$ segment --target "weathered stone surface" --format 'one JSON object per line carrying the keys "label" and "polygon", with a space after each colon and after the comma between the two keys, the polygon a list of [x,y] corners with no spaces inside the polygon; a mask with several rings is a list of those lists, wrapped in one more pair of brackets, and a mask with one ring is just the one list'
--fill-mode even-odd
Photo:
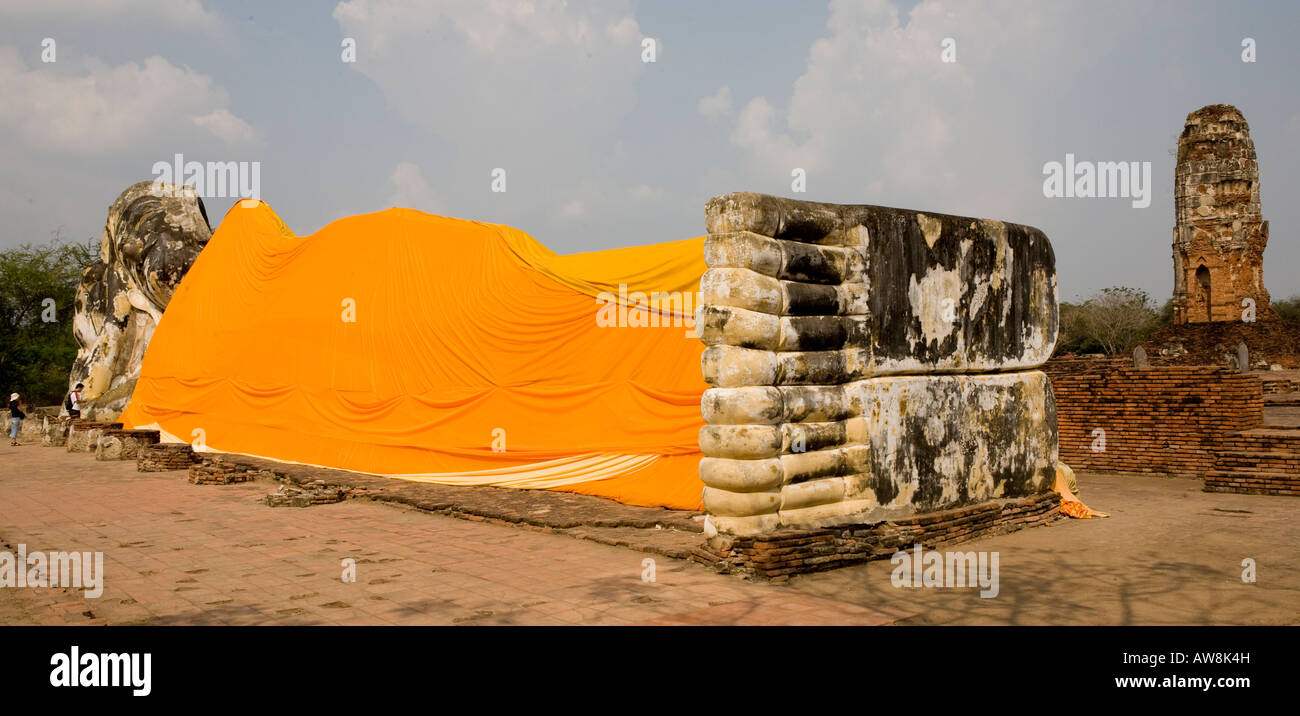
{"label": "weathered stone surface", "polygon": [[1189,114],[1178,144],[1178,156],[1175,171],[1175,202],[1176,224],[1173,230],[1174,288],[1173,303],[1175,324],[1241,320],[1244,298],[1254,300],[1257,319],[1275,318],[1262,278],[1262,256],[1268,240],[1268,222],[1262,218],[1258,164],[1249,127],[1239,110],[1230,105],[1208,105]]}
{"label": "weathered stone surface", "polygon": [[66,447],[66,443],[71,420],[65,416],[61,417],[53,416],[45,416],[42,420],[42,435],[41,444],[45,447]]}
{"label": "weathered stone surface", "polygon": [[[701,479],[709,486],[705,501],[713,528],[731,532],[748,516],[777,513],[769,528],[823,526],[888,519],[1005,498],[1034,495],[1051,489],[1058,464],[1055,404],[1047,376],[1038,372],[968,375],[886,376],[843,385],[844,409],[858,417],[834,423],[785,423],[781,427],[786,436],[778,458],[744,459],[735,454],[743,450],[712,435],[700,443],[708,458],[701,462]],[[804,451],[793,451],[792,435],[803,436]],[[734,459],[717,459],[713,453],[730,453]],[[818,483],[812,487],[795,487],[805,483]]]}
{"label": "weathered stone surface", "polygon": [[143,449],[160,441],[159,431],[147,430],[105,429],[100,436],[95,452],[96,460],[136,460]]}
{"label": "weathered stone surface", "polygon": [[912,376],[873,379],[850,386],[850,398],[871,427],[868,439],[871,457],[867,493],[885,512],[901,510],[934,511],[1000,498],[1029,496],[1052,488],[1058,455],[1055,403],[1047,376],[1039,371],[1019,373],[980,375]]}
{"label": "weathered stone surface", "polygon": [[139,373],[146,346],[174,291],[212,234],[201,199],[177,185],[163,184],[158,192],[152,182],[140,182],[126,189],[111,206],[101,240],[100,260],[85,270],[76,296],[73,329],[79,348],[69,379],[69,387],[84,381],[82,418],[114,419],[127,404]]}
{"label": "weathered stone surface", "polygon": [[282,485],[274,492],[267,495],[265,499],[266,504],[271,507],[308,507],[316,505],[337,503],[343,501],[347,496],[347,491],[342,488],[320,484],[313,484],[304,486]]}
{"label": "weathered stone surface", "polygon": [[[1054,254],[1047,238],[1038,229],[1011,223],[865,205],[823,204],[738,192],[714,198],[707,205],[706,273],[701,283],[702,307],[696,314],[705,342],[721,341],[736,312],[712,312],[718,306],[783,316],[817,316],[820,321],[781,325],[781,331],[733,328],[749,338],[734,345],[771,350],[852,344],[870,348],[870,374],[1022,370],[1039,365],[1050,357],[1058,332],[1057,290]],[[862,317],[852,322],[838,323],[824,319],[837,316]]]}
{"label": "weathered stone surface", "polygon": [[[46,428],[46,418],[52,416],[58,416],[58,407],[29,407],[25,409],[27,417],[20,422],[19,437],[21,442],[31,444],[43,444]],[[6,428],[9,423],[5,422]]]}
{"label": "weathered stone surface", "polygon": [[84,420],[73,420],[69,423],[66,440],[66,447],[69,452],[94,452],[98,444],[99,438],[105,429],[119,429],[123,427],[121,423],[99,422]]}
{"label": "weathered stone surface", "polygon": [[1047,376],[1031,369],[1050,357],[1058,329],[1056,278],[1052,248],[1040,231],[1021,225],[878,207],[817,204],[754,194],[729,194],[709,201],[706,265],[695,326],[706,347],[700,365],[710,388],[702,398],[701,462],[707,535],[747,535],[877,521],[1051,492],[1057,469],[1055,409]]}

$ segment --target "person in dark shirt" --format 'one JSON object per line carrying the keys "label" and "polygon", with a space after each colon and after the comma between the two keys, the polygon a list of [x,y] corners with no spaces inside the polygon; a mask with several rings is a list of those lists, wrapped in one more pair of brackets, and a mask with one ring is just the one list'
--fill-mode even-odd
{"label": "person in dark shirt", "polygon": [[22,405],[20,401],[20,397],[18,393],[12,393],[10,397],[9,407],[10,413],[10,430],[11,446],[15,446],[19,445],[17,438],[21,422],[26,416],[22,409]]}

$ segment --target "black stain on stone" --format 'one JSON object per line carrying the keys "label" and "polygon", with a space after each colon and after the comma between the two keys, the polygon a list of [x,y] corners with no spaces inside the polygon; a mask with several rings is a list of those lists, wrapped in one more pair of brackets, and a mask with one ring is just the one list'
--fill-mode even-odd
{"label": "black stain on stone", "polygon": [[795,282],[785,282],[789,301],[788,314],[798,316],[821,315],[834,315],[839,313],[839,302],[838,293],[835,287],[826,285]]}

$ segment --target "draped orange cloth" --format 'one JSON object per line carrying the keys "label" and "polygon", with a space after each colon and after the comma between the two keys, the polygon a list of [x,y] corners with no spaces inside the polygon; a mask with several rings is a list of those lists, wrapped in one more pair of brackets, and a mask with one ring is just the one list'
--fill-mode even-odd
{"label": "draped orange cloth", "polygon": [[[648,246],[560,256],[513,228],[396,209],[338,219],[311,236],[296,237],[267,204],[249,200],[235,203],[178,288],[149,344],[131,402],[120,419],[129,427],[157,427],[173,440],[199,441],[209,449],[429,482],[557,489],[607,497],[630,504],[700,510],[702,484],[698,477],[702,346],[689,323],[704,266],[701,238]],[[661,309],[654,313],[634,307],[638,302]]]}

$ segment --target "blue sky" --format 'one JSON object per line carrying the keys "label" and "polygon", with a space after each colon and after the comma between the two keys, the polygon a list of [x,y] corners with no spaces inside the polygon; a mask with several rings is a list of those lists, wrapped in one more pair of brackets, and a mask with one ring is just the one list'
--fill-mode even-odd
{"label": "blue sky", "polygon": [[[1300,65],[1300,5],[1280,2],[907,2],[563,2],[359,0],[285,3],[118,0],[0,2],[0,247],[48,239],[55,230],[70,238],[98,237],[107,207],[127,184],[152,178],[151,166],[181,152],[187,160],[261,162],[261,194],[298,234],[307,234],[340,217],[395,205],[516,226],[562,253],[674,240],[703,233],[703,203],[713,195],[741,189],[791,195],[791,169],[807,171],[807,200],[888,205],[1029,223],[1045,231],[1056,248],[1063,301],[1114,285],[1140,286],[1162,301],[1171,293],[1172,151],[1187,113],[1212,102],[1236,104],[1250,123],[1261,165],[1263,211],[1273,234],[1265,258],[1265,281],[1275,298],[1300,294],[1300,207],[1289,198],[1300,190],[1300,100],[1293,68]],[[1044,198],[1042,166],[1069,153],[1082,160],[1152,162],[1152,205],[1138,210],[1127,200]],[[658,40],[656,63],[642,63],[642,39]],[[507,169],[507,192],[493,193],[490,171]],[[209,214],[216,222],[234,200],[210,198]],[[357,63],[341,62],[341,41],[356,40]],[[1257,62],[1241,62],[1242,39],[1256,42]],[[941,62],[941,41],[956,42],[956,63]],[[43,39],[56,40],[56,62],[42,63]]]}

